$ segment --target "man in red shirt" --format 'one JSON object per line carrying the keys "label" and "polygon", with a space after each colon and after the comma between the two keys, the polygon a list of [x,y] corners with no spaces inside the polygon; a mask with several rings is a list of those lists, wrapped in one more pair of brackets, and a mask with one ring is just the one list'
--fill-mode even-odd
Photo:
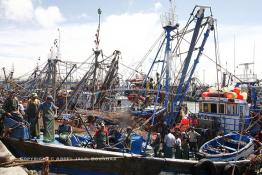
{"label": "man in red shirt", "polygon": [[104,123],[102,121],[98,126],[98,131],[95,133],[94,138],[97,146],[95,147],[98,149],[102,149],[108,145],[109,143],[108,135],[108,131],[105,127]]}

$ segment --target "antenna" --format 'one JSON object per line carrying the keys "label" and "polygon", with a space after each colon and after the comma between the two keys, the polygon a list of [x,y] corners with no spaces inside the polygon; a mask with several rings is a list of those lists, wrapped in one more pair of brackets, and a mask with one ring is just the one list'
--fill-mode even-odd
{"label": "antenna", "polygon": [[98,12],[99,20],[97,31],[96,35],[95,33],[96,38],[95,42],[96,46],[96,50],[100,49],[99,48],[100,38],[99,40],[100,32],[100,23],[102,10],[99,8],[97,12]]}
{"label": "antenna", "polygon": [[56,44],[57,50],[57,59],[61,58],[61,47],[60,49],[61,45],[61,33],[59,28],[57,29],[58,31],[58,40]]}
{"label": "antenna", "polygon": [[253,51],[253,64],[254,62],[253,67],[253,74],[254,76],[255,68],[255,42],[254,40]]}
{"label": "antenna", "polygon": [[236,65],[235,67],[236,62],[235,58],[236,60],[236,57],[235,52],[236,54],[235,49],[236,51],[235,44],[235,34],[234,36],[234,77],[236,75],[235,71]]}
{"label": "antenna", "polygon": [[168,12],[163,13],[161,16],[161,22],[163,27],[168,26],[174,26],[175,24],[175,20],[176,16],[175,11],[176,6],[175,5],[175,1],[173,0],[169,0],[169,8]]}

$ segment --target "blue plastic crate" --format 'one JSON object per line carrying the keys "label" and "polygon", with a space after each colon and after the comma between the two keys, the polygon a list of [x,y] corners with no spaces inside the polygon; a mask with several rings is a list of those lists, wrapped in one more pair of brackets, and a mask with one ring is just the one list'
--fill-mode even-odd
{"label": "blue plastic crate", "polygon": [[135,135],[131,137],[131,153],[137,154],[141,154],[142,150],[143,137],[138,135]]}
{"label": "blue plastic crate", "polygon": [[10,117],[5,117],[4,122],[4,126],[5,128],[9,128],[13,129],[11,131],[10,137],[18,139],[26,140],[29,139],[29,129],[23,125],[23,124],[20,120],[19,122]]}

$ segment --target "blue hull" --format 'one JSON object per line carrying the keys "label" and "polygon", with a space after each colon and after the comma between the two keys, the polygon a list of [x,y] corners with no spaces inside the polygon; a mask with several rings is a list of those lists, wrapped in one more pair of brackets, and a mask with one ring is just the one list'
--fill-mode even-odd
{"label": "blue hull", "polygon": [[201,156],[210,160],[217,161],[221,161],[240,160],[244,159],[248,156],[254,151],[254,147],[253,140],[250,136],[245,135],[241,135],[237,133],[231,133],[224,136],[219,136],[207,142],[203,145],[200,148],[199,152],[200,156]]}

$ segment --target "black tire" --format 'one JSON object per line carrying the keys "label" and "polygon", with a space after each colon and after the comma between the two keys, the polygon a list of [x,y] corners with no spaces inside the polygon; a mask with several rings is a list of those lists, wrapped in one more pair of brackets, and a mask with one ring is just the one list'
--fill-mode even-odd
{"label": "black tire", "polygon": [[[223,175],[235,175],[240,175],[240,171],[237,165],[229,164],[227,164],[224,168]],[[232,173],[234,169],[234,173],[232,174]]]}
{"label": "black tire", "polygon": [[213,162],[209,160],[205,159],[201,159],[195,166],[194,164],[193,175],[201,175],[205,174],[212,175],[217,175],[217,169]]}

